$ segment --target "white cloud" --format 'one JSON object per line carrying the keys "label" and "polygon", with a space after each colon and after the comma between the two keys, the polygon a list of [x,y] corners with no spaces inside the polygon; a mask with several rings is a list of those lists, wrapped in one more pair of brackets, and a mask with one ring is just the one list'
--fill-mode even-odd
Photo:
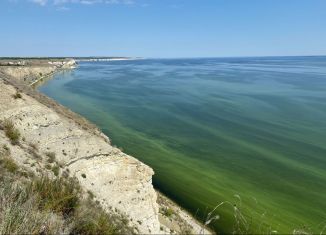
{"label": "white cloud", "polygon": [[[57,9],[55,10],[62,11],[67,11],[71,9],[72,9],[72,4],[91,5],[95,4],[118,5],[130,5],[137,4],[135,3],[139,0],[9,0],[7,1],[16,3],[23,2],[28,2],[36,4],[42,6],[52,6]],[[147,4],[140,4],[139,2],[139,6],[143,7],[147,7],[149,5]]]}
{"label": "white cloud", "polygon": [[47,0],[29,0],[32,2],[40,5],[43,6],[47,4]]}
{"label": "white cloud", "polygon": [[57,5],[72,4],[82,4],[86,5],[99,4],[122,4],[127,5],[134,4],[134,0],[29,0],[29,1],[43,6],[47,4]]}

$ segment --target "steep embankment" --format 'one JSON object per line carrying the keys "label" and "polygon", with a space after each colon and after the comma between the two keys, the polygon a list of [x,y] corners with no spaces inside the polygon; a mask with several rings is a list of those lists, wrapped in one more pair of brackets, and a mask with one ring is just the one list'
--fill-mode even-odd
{"label": "steep embankment", "polygon": [[[158,211],[160,207],[157,203],[157,195],[152,184],[153,170],[136,159],[122,152],[117,148],[111,146],[108,138],[93,125],[83,118],[27,86],[25,83],[31,84],[43,77],[61,69],[72,68],[76,65],[72,59],[62,61],[37,61],[25,66],[13,65],[0,67],[0,117],[1,121],[10,120],[20,133],[19,144],[12,145],[10,140],[5,135],[4,130],[0,130],[0,145],[10,146],[11,154],[17,164],[23,166],[36,174],[42,174],[46,172],[54,177],[59,176],[66,172],[72,176],[76,177],[84,191],[91,192],[95,199],[107,212],[122,214],[128,218],[128,226],[135,228],[135,232],[142,233],[158,233],[175,231],[179,232],[187,230],[196,233],[209,231],[202,230],[200,225],[190,217],[183,219],[179,216],[164,215]],[[55,156],[57,165],[51,165],[48,161],[49,155]],[[161,209],[166,209],[166,205],[161,205]]]}

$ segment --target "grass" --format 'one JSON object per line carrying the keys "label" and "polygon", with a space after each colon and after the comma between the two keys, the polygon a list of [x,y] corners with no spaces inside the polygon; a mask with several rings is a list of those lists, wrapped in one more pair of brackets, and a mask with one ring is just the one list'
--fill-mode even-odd
{"label": "grass", "polygon": [[5,132],[5,135],[9,138],[12,144],[15,145],[19,143],[20,135],[20,133],[18,129],[16,129],[12,121],[10,120],[3,120],[1,124],[1,130],[2,128]]}
{"label": "grass", "polygon": [[119,234],[119,229],[113,224],[109,221],[106,213],[101,210],[99,211],[101,212],[93,213],[84,213],[80,214],[78,218],[79,218],[74,225],[70,234],[75,235],[75,234],[96,235],[96,234],[101,235]]}
{"label": "grass", "polygon": [[[31,177],[27,178],[25,174],[21,174],[17,171],[8,175],[6,172],[11,172],[10,168],[5,168],[1,167],[0,177],[7,177],[0,181],[0,234],[90,234],[102,234],[106,235],[117,234],[132,234],[133,229],[128,226],[124,217],[120,215],[106,212],[92,200],[92,197],[86,197],[77,180],[71,177],[65,178],[58,177],[54,179],[50,178],[46,175],[39,177],[26,173]],[[1,159],[1,166],[3,166],[3,159]],[[21,179],[25,177],[25,181]]]}
{"label": "grass", "polygon": [[59,234],[62,230],[63,221],[55,215],[41,211],[38,208],[37,202],[35,200],[26,190],[26,188],[6,182],[1,182],[0,185],[0,234]]}
{"label": "grass", "polygon": [[38,199],[40,209],[47,210],[67,216],[74,212],[74,210],[78,207],[80,199],[79,200],[79,195],[81,191],[79,184],[75,180],[71,178],[65,179],[61,178],[53,179],[53,180],[46,176],[42,176],[44,177],[34,180],[30,185],[30,189],[32,193],[38,195],[37,199]]}

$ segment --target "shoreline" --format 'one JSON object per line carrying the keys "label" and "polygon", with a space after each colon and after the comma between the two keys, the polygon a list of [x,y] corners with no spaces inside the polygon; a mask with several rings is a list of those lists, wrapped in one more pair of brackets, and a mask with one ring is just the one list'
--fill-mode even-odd
{"label": "shoreline", "polygon": [[[158,214],[161,219],[159,219],[161,225],[160,232],[164,233],[168,233],[175,234],[176,230],[180,230],[192,228],[192,231],[196,230],[196,233],[205,234],[213,234],[214,232],[207,228],[183,208],[161,193],[156,189],[155,190],[158,198],[162,200],[167,203],[163,205],[158,203],[159,209]],[[82,127],[86,122],[91,124],[87,127],[91,130],[95,128],[92,133],[105,138],[109,144],[109,138],[104,135],[97,126],[91,123],[83,117],[79,117],[80,115],[74,113],[65,107],[63,106],[59,109],[61,114],[67,115],[66,110],[69,110],[68,117],[74,121],[78,120]],[[34,78],[34,79],[28,86],[33,90],[34,96],[40,96],[36,99],[40,101],[45,96],[33,88],[34,85],[41,81],[45,78],[50,78],[56,73],[67,69],[71,69],[75,68],[75,62],[71,67],[57,68],[49,73],[39,77]],[[172,216],[164,216],[160,211],[163,207],[174,208],[178,213]],[[15,84],[14,80],[10,84],[24,92],[22,88],[23,87],[19,87],[19,83]],[[54,101],[53,100],[51,106],[61,106]],[[51,100],[51,98],[47,97],[46,100]],[[58,112],[56,107],[53,111]],[[26,92],[27,95],[31,95],[31,93]],[[166,223],[167,220],[172,222],[170,223]],[[49,101],[45,101],[46,104]],[[165,222],[161,222],[163,220]]]}
{"label": "shoreline", "polygon": [[117,58],[76,58],[74,59],[78,62],[93,62],[110,61],[127,61],[138,60],[142,60],[146,58],[140,57],[120,57],[122,58],[115,57]]}

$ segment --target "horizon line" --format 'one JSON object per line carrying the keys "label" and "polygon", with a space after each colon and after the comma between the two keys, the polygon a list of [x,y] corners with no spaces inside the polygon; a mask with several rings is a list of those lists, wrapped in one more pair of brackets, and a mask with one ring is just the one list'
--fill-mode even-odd
{"label": "horizon line", "polygon": [[260,55],[240,56],[197,56],[189,57],[191,56],[183,57],[153,57],[133,56],[0,56],[0,59],[43,59],[50,58],[48,59],[55,58],[57,59],[62,58],[113,58],[117,58],[148,59],[195,59],[226,58],[256,58],[277,57],[325,57],[326,55],[326,54],[316,54],[314,55]]}

